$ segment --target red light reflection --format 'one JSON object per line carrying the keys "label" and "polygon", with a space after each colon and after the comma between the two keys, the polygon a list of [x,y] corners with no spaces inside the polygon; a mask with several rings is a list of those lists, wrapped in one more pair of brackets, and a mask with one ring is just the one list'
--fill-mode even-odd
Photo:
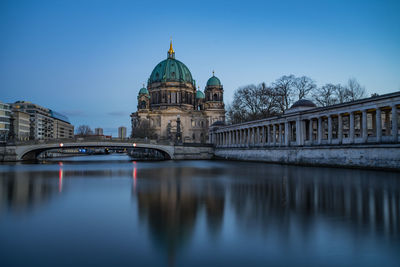
{"label": "red light reflection", "polygon": [[63,163],[61,162],[59,162],[59,180],[58,185],[59,193],[63,192],[62,191],[63,181],[63,167],[62,169]]}
{"label": "red light reflection", "polygon": [[137,176],[137,172],[136,161],[134,161],[132,162],[134,166],[132,174],[133,180],[134,192],[136,193]]}

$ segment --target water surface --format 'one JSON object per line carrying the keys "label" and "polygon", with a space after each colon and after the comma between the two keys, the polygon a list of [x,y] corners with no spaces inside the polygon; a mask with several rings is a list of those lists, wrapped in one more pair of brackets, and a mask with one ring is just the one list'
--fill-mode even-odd
{"label": "water surface", "polygon": [[7,266],[259,266],[400,266],[400,177],[399,173],[344,169],[303,167],[256,163],[217,161],[182,161],[132,162],[125,156],[114,155],[62,159],[38,164],[0,165],[0,266]]}

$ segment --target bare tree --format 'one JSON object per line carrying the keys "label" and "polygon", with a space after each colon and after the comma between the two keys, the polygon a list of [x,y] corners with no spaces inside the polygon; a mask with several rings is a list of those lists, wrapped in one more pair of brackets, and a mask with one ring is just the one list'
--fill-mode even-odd
{"label": "bare tree", "polygon": [[344,103],[349,101],[348,96],[349,96],[348,89],[345,87],[339,84],[335,85],[335,93],[334,91],[335,97],[338,103]]}
{"label": "bare tree", "polygon": [[347,91],[347,97],[348,101],[354,101],[362,98],[366,96],[366,92],[365,88],[361,86],[355,78],[350,78],[352,79],[349,79],[346,87]]}
{"label": "bare tree", "polygon": [[132,137],[135,138],[144,138],[155,139],[156,137],[155,129],[154,128],[150,126],[150,124],[149,120],[146,119],[142,119],[136,127],[132,128]]}
{"label": "bare tree", "polygon": [[293,85],[295,89],[295,94],[297,94],[297,96],[298,100],[306,98],[309,94],[313,93],[313,92],[316,88],[317,87],[314,81],[310,78],[306,76],[302,76],[302,77],[295,78],[293,82]]}
{"label": "bare tree", "polygon": [[255,120],[267,117],[277,113],[278,111],[277,101],[276,94],[273,88],[269,87],[264,83],[257,86],[251,85],[242,87],[235,91],[234,98],[232,102],[227,109],[227,119],[228,123],[238,123],[247,121],[251,120]]}
{"label": "bare tree", "polygon": [[281,112],[283,112],[286,110],[293,104],[294,100],[294,93],[295,87],[294,89],[295,79],[296,79],[294,75],[284,75],[276,80],[273,84],[273,87],[277,97],[279,106]]}
{"label": "bare tree", "polygon": [[87,125],[80,125],[76,130],[76,134],[82,136],[86,136],[93,135],[93,132],[91,128]]}
{"label": "bare tree", "polygon": [[336,96],[337,88],[337,87],[341,85],[327,84],[323,86],[316,89],[313,95],[314,100],[317,102],[317,105],[322,106],[327,106],[332,105],[338,103],[338,100]]}

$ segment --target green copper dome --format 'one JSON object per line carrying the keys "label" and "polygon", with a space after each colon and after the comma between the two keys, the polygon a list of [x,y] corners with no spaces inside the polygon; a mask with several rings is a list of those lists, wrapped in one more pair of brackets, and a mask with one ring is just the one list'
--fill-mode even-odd
{"label": "green copper dome", "polygon": [[139,95],[142,94],[149,94],[148,90],[146,90],[148,89],[144,87],[140,89],[139,94]]}
{"label": "green copper dome", "polygon": [[205,97],[204,93],[202,91],[198,90],[197,89],[196,95],[196,99],[204,99]]}
{"label": "green copper dome", "polygon": [[182,82],[188,82],[193,84],[192,76],[189,70],[186,65],[179,61],[171,57],[165,60],[161,61],[153,70],[149,79],[149,83],[158,82],[167,82],[171,81]]}
{"label": "green copper dome", "polygon": [[217,77],[213,75],[207,82],[207,86],[221,86],[221,82],[220,81]]}

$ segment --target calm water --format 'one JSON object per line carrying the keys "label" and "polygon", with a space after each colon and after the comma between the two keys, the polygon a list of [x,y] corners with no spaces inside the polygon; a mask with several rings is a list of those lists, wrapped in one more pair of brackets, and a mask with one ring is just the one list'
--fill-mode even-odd
{"label": "calm water", "polygon": [[64,160],[40,164],[0,165],[0,266],[245,266],[400,266],[400,175],[396,173],[341,169],[286,166],[268,164],[219,161],[195,161],[131,162],[127,157],[108,155]]}

